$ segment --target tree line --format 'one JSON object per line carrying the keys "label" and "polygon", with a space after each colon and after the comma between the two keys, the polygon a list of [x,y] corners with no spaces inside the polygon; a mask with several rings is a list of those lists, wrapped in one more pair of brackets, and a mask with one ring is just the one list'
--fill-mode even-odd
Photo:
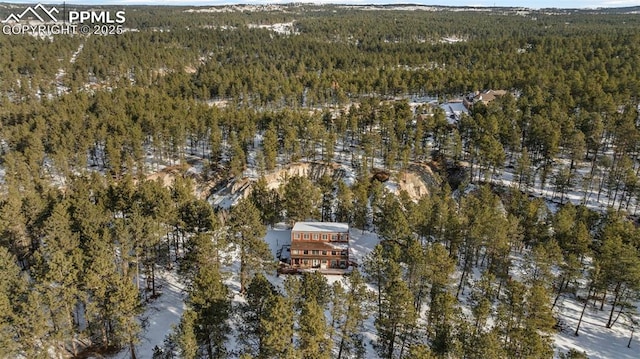
{"label": "tree line", "polygon": [[[548,357],[552,350],[553,308],[569,295],[608,313],[608,328],[632,315],[638,294],[638,231],[628,217],[638,203],[638,78],[638,19],[632,15],[582,12],[559,15],[531,12],[523,17],[496,13],[367,11],[328,6],[310,12],[196,13],[153,7],[127,12],[127,26],[139,29],[116,37],[0,37],[0,162],[1,168],[0,245],[0,355],[42,357],[51,350],[73,356],[89,351],[104,353],[127,347],[133,357],[145,323],[139,316],[157,295],[156,271],[177,266],[188,291],[188,307],[164,350],[159,347],[157,355],[275,357],[363,357],[368,339],[381,357]],[[322,277],[288,278],[283,290],[266,280],[274,265],[263,239],[265,225],[308,218],[349,222],[357,229],[377,231],[383,241],[345,283],[329,286]],[[326,176],[314,181],[303,177],[291,177],[277,191],[258,179],[251,196],[223,216],[193,194],[192,183],[179,177],[169,188],[145,179],[147,173],[191,161],[202,163],[201,181],[240,176],[251,163],[262,175],[297,160],[348,163],[359,177],[352,187]],[[458,189],[443,169],[443,185],[431,187],[431,194],[414,202],[406,194],[390,195],[369,175],[373,166],[403,173],[414,163],[463,168],[466,173]],[[489,88],[506,90],[510,93],[486,105],[478,104],[454,126],[437,105],[410,106],[412,95],[437,96],[441,101]],[[231,250],[239,256],[239,284],[247,303],[233,305],[224,265]],[[560,209],[552,214],[542,199],[529,198],[530,192],[551,188]],[[247,25],[292,22],[298,34],[281,34]],[[363,338],[363,324],[371,315],[377,338]],[[239,333],[240,353],[227,353],[225,344]],[[514,273],[513,254],[523,255],[526,273]],[[514,187],[489,186],[506,174],[512,174]],[[603,214],[584,205],[593,200],[611,208]],[[469,195],[459,195],[472,183],[479,186]],[[213,100],[225,100],[226,106],[211,106]],[[578,189],[581,200],[566,198]],[[444,37],[463,41],[442,42]]]}

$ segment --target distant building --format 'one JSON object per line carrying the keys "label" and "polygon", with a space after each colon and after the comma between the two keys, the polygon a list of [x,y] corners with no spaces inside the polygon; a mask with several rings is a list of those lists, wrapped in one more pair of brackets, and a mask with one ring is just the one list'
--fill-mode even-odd
{"label": "distant building", "polygon": [[485,106],[497,98],[506,95],[507,91],[503,90],[490,90],[480,93],[476,93],[472,94],[466,98],[465,97],[464,104],[469,110],[475,103],[482,102]]}
{"label": "distant building", "polygon": [[296,222],[291,233],[291,266],[295,268],[302,269],[335,270],[346,270],[349,266],[349,225],[346,223],[322,222]]}
{"label": "distant building", "polygon": [[469,114],[468,110],[465,106],[462,101],[456,102],[450,102],[444,103],[439,106],[445,113],[446,119],[449,124],[456,124],[460,121],[463,114]]}

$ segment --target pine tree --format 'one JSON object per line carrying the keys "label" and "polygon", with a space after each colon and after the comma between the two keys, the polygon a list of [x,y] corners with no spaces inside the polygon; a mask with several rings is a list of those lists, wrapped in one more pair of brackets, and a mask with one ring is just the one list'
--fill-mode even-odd
{"label": "pine tree", "polygon": [[565,167],[561,167],[557,172],[554,177],[554,185],[557,191],[560,195],[560,203],[563,204],[564,202],[564,198],[567,193],[572,186],[573,176],[569,168]]}
{"label": "pine tree", "polygon": [[335,147],[337,139],[336,133],[331,131],[327,131],[323,137],[323,161],[328,163],[332,162],[335,154]]}
{"label": "pine tree", "polygon": [[406,340],[406,336],[414,326],[417,319],[417,314],[413,305],[413,296],[405,282],[398,278],[391,277],[386,285],[382,294],[380,313],[375,320],[375,325],[378,335],[377,350],[381,357],[390,359],[395,356],[395,351],[400,341]]}
{"label": "pine tree", "polygon": [[281,220],[281,212],[282,212],[280,195],[276,189],[269,189],[265,178],[262,175],[254,185],[251,194],[251,200],[259,211],[263,223],[267,225],[273,225]]}
{"label": "pine tree", "polygon": [[241,176],[243,172],[246,167],[246,155],[239,138],[235,132],[230,133],[229,146],[229,172],[230,176],[234,177]]}
{"label": "pine tree", "polygon": [[339,181],[338,186],[336,198],[337,202],[335,217],[337,222],[352,223],[354,218],[353,214],[354,210],[354,198],[353,194],[351,190],[343,181]]}
{"label": "pine tree", "polygon": [[263,150],[266,170],[269,171],[273,170],[275,168],[277,155],[278,151],[278,139],[276,129],[272,122],[267,129],[264,134],[262,146],[263,146]]}
{"label": "pine tree", "polygon": [[321,196],[321,209],[320,220],[324,222],[326,221],[328,222],[333,221],[334,215],[334,184],[332,179],[326,171],[316,182],[316,183],[320,190]]}
{"label": "pine tree", "polygon": [[494,330],[496,330],[498,336],[503,343],[509,357],[517,357],[521,351],[521,343],[525,340],[523,331],[521,326],[525,319],[526,309],[525,297],[526,293],[526,287],[520,282],[514,280],[510,280],[506,282],[505,291],[505,295],[501,297],[497,308],[496,323]]}
{"label": "pine tree", "polygon": [[267,244],[263,239],[266,233],[266,230],[260,219],[260,214],[258,210],[249,199],[242,199],[230,210],[228,223],[230,236],[230,241],[235,244],[239,250],[240,258],[240,290],[243,294],[249,277],[252,273],[269,268],[269,264],[273,261],[273,255]]}
{"label": "pine tree", "polygon": [[342,301],[341,305],[344,310],[343,314],[344,318],[333,318],[338,324],[338,341],[336,345],[338,352],[337,359],[341,359],[344,356],[349,357],[364,358],[363,335],[363,325],[364,321],[368,316],[372,308],[371,306],[372,294],[369,290],[360,272],[356,269],[348,276],[347,283],[346,300]]}
{"label": "pine tree", "polygon": [[331,286],[330,313],[331,322],[330,324],[331,336],[334,341],[337,334],[338,330],[341,325],[346,313],[346,304],[347,296],[346,291],[343,285],[340,281],[335,281]]}
{"label": "pine tree", "polygon": [[367,229],[369,222],[370,213],[369,204],[369,198],[367,190],[367,186],[366,181],[359,179],[353,187],[354,197],[354,204],[353,223],[355,227],[363,230]]}
{"label": "pine tree", "polygon": [[264,336],[262,341],[263,349],[263,356],[260,358],[294,358],[295,352],[293,345],[293,335],[294,311],[292,306],[291,299],[278,295],[271,297],[266,306],[265,316],[260,321],[262,327],[264,331]]}
{"label": "pine tree", "polygon": [[299,176],[295,176],[290,178],[284,186],[283,193],[283,203],[286,214],[290,222],[295,222],[319,217],[319,211],[321,200],[321,194],[311,181],[305,177]]}
{"label": "pine tree", "polygon": [[209,140],[211,151],[210,156],[211,162],[214,166],[218,165],[222,157],[223,139],[223,135],[221,130],[216,120],[212,124],[210,133]]}
{"label": "pine tree", "polygon": [[23,195],[17,189],[12,186],[8,186],[6,200],[2,201],[0,208],[0,244],[4,247],[8,248],[12,254],[16,256],[21,267],[25,267],[28,265],[29,247],[30,245],[26,227],[27,219],[21,209],[23,200]]}
{"label": "pine tree", "polygon": [[61,342],[68,341],[71,337],[71,352],[77,356],[76,343],[73,339],[76,332],[77,322],[74,312],[82,295],[80,275],[83,269],[82,253],[77,235],[71,231],[71,225],[67,203],[58,203],[44,225],[43,245],[37,251],[33,275],[39,284],[38,288],[49,309],[52,325],[50,329],[50,337],[54,340]]}
{"label": "pine tree", "polygon": [[300,339],[299,350],[303,359],[327,359],[331,358],[331,343],[323,309],[313,297],[307,297],[303,304],[301,312],[299,326],[300,324],[299,335]]}
{"label": "pine tree", "polygon": [[86,306],[86,317],[88,324],[89,332],[100,339],[98,342],[104,347],[109,347],[113,345],[118,345],[113,337],[113,308],[110,302],[110,297],[116,284],[118,271],[112,257],[113,249],[104,234],[97,234],[88,240],[86,252],[86,265],[87,271],[84,278],[84,285],[91,300],[87,301]]}
{"label": "pine tree", "polygon": [[497,358],[508,358],[508,357],[504,349],[504,343],[500,341],[495,331],[490,331],[484,332],[485,331],[477,333],[479,334],[472,336],[471,340],[464,346],[465,357],[472,359]]}
{"label": "pine tree", "polygon": [[143,264],[143,272],[146,278],[146,290],[150,290],[152,298],[156,296],[156,265],[167,265],[170,260],[170,244],[167,235],[170,229],[170,225],[176,221],[177,213],[171,202],[171,193],[158,181],[142,181],[138,185],[134,198],[135,202],[132,208],[133,212],[130,224],[136,245],[137,255],[136,261]]}
{"label": "pine tree", "polygon": [[451,353],[454,349],[454,343],[455,335],[454,328],[457,318],[456,299],[447,291],[442,289],[438,289],[434,286],[431,292],[436,292],[432,297],[429,309],[427,331],[428,335],[431,340],[431,348],[434,354],[441,356],[445,356]]}
{"label": "pine tree", "polygon": [[116,335],[116,341],[122,345],[128,345],[129,349],[129,353],[132,359],[136,358],[135,346],[140,340],[139,335],[142,328],[141,327],[137,317],[143,310],[140,300],[139,292],[130,277],[119,277],[110,296],[110,300],[113,306],[114,317],[113,324],[113,330]]}
{"label": "pine tree", "polygon": [[617,307],[624,305],[624,300],[625,292],[634,294],[640,292],[640,260],[638,256],[638,250],[631,244],[624,243],[621,237],[617,234],[605,233],[602,245],[600,249],[600,255],[596,257],[596,261],[601,270],[602,280],[612,292],[613,297],[611,304],[611,308],[606,326],[609,328],[614,324],[614,314]]}
{"label": "pine tree", "polygon": [[16,326],[17,317],[21,314],[16,310],[21,300],[23,300],[22,296],[26,286],[21,275],[14,256],[10,254],[6,248],[0,246],[0,356],[5,357],[13,357],[18,356],[20,349],[19,343],[16,339],[18,329]]}
{"label": "pine tree", "polygon": [[508,357],[545,358],[553,356],[553,350],[551,334],[555,323],[551,310],[551,306],[547,289],[539,283],[534,283],[529,289],[522,283],[512,280],[507,283],[505,296],[501,300],[498,307],[496,326],[497,333],[503,342]]}
{"label": "pine tree", "polygon": [[44,303],[38,291],[24,282],[17,288],[16,299],[13,309],[13,325],[15,329],[15,335],[12,339],[17,340],[19,347],[19,353],[28,358],[45,358],[49,356],[48,351],[48,347],[59,343],[50,341],[47,337],[47,328],[50,317],[47,312],[47,308]]}
{"label": "pine tree", "polygon": [[395,196],[388,195],[384,197],[383,207],[377,217],[376,223],[381,237],[387,242],[392,242],[397,244],[404,248],[408,245],[408,241],[412,238],[412,234],[407,217],[401,204]]}
{"label": "pine tree", "polygon": [[245,347],[243,351],[249,355],[261,357],[265,356],[265,351],[263,343],[265,336],[265,332],[262,322],[264,320],[269,309],[267,306],[272,302],[272,297],[278,294],[273,285],[261,274],[256,274],[247,287],[246,295],[247,303],[241,306],[241,313],[243,320],[243,327],[241,332],[238,337]]}
{"label": "pine tree", "polygon": [[[140,304],[139,293],[131,276],[120,272],[112,257],[114,250],[110,238],[103,235],[99,235],[89,240],[87,251],[89,262],[84,265],[88,268],[85,278],[85,284],[91,299],[87,303],[87,320],[89,324],[90,331],[95,332],[102,339],[101,344],[105,347],[129,345],[133,357],[134,346],[138,339],[138,335],[141,329],[136,316],[140,313],[142,308]],[[128,262],[120,267],[128,266]]]}
{"label": "pine tree", "polygon": [[434,359],[438,357],[432,353],[428,346],[421,344],[418,344],[410,346],[408,354],[409,359],[410,358],[421,359]]}
{"label": "pine tree", "polygon": [[559,359],[589,359],[585,351],[581,352],[577,350],[572,348],[566,353],[559,353]]}
{"label": "pine tree", "polygon": [[195,359],[198,352],[198,344],[196,336],[195,322],[197,315],[192,309],[188,309],[183,312],[182,317],[178,326],[174,330],[175,334],[174,335],[180,357],[187,359]]}
{"label": "pine tree", "polygon": [[556,322],[551,309],[548,290],[542,284],[535,284],[528,290],[527,299],[527,305],[526,324],[527,328],[533,331],[546,334],[551,333]]}
{"label": "pine tree", "polygon": [[479,281],[474,284],[470,297],[472,314],[473,314],[475,322],[473,328],[475,334],[481,332],[485,326],[488,319],[492,312],[492,307],[495,296],[495,290],[492,286],[496,277],[487,271],[484,271]]}
{"label": "pine tree", "polygon": [[187,200],[187,202],[179,208],[180,221],[183,226],[183,230],[189,233],[205,233],[213,231],[216,228],[217,220],[209,203],[203,200],[199,200]]}
{"label": "pine tree", "polygon": [[374,248],[364,259],[363,266],[366,280],[374,285],[376,289],[376,295],[378,315],[380,318],[382,315],[382,311],[383,291],[387,283],[391,278],[388,277],[389,267],[390,266],[389,259],[385,258],[385,254],[382,245],[378,244]]}
{"label": "pine tree", "polygon": [[223,282],[218,267],[217,263],[204,263],[199,269],[194,279],[189,292],[188,306],[192,309],[196,316],[194,323],[194,330],[199,346],[204,348],[207,358],[212,359],[225,357],[227,353],[225,344],[230,328],[228,323],[231,307],[230,294],[229,290]]}
{"label": "pine tree", "polygon": [[531,160],[528,152],[525,146],[520,156],[518,159],[515,172],[516,172],[516,179],[518,182],[518,189],[523,190],[527,190],[532,183],[533,179],[533,174],[531,168]]}
{"label": "pine tree", "polygon": [[331,288],[329,285],[326,277],[318,272],[304,272],[302,278],[299,289],[297,304],[300,309],[302,308],[304,303],[308,301],[314,301],[324,309],[329,303],[331,292]]}

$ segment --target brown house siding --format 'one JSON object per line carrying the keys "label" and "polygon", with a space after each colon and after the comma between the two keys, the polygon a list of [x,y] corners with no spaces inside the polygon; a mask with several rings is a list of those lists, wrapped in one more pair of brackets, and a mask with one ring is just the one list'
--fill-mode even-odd
{"label": "brown house siding", "polygon": [[319,230],[315,231],[296,231],[294,225],[291,235],[291,266],[303,269],[307,268],[328,269],[346,269],[349,265],[349,242],[348,225],[344,232],[332,232]]}

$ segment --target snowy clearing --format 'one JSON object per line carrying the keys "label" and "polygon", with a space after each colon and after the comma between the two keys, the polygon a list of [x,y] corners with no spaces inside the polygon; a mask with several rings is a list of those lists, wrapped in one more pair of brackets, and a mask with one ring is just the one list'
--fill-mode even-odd
{"label": "snowy clearing", "polygon": [[[159,271],[156,278],[158,291],[160,295],[148,305],[144,313],[141,317],[146,326],[143,330],[141,341],[136,346],[136,353],[139,359],[143,359],[152,358],[154,346],[162,347],[166,336],[172,332],[173,326],[178,325],[185,307],[186,294],[184,290],[184,286],[174,269],[173,271]],[[120,359],[126,359],[130,357],[128,349],[123,351],[113,358]]]}
{"label": "snowy clearing", "polygon": [[[606,305],[602,311],[590,301],[584,316],[580,329],[580,335],[576,337],[574,333],[583,305],[574,298],[562,297],[558,304],[555,312],[559,318],[562,329],[553,337],[557,353],[565,353],[571,349],[585,351],[590,359],[627,358],[637,358],[637,349],[640,345],[635,338],[631,344],[631,348],[627,348],[631,331],[629,323],[621,316],[618,322],[610,329],[605,327],[609,312]],[[179,322],[185,307],[186,292],[175,271],[161,271],[158,277],[160,296],[149,305],[141,319],[147,323],[140,343],[136,346],[138,358],[145,359],[152,359],[153,347],[162,345],[166,337]],[[350,231],[350,255],[358,264],[379,242],[378,234],[353,228]],[[275,257],[279,250],[291,243],[291,230],[286,224],[282,223],[268,229],[264,239],[269,245]],[[232,290],[234,307],[246,301],[239,293],[239,260],[235,253],[229,253],[232,263],[224,268],[229,276],[225,282]],[[365,320],[364,343],[368,358],[377,358],[372,344],[377,338],[374,323],[374,315]],[[230,352],[237,353],[239,349],[235,339],[239,325],[236,318],[231,323],[234,332],[227,344]],[[266,277],[282,291],[285,275],[278,276],[271,274]],[[524,261],[519,254],[514,259],[514,275],[522,274]],[[463,311],[469,315],[470,310],[465,299],[468,293],[464,294],[460,301]],[[326,275],[329,284],[345,279],[341,275]],[[128,351],[124,350],[114,357],[120,359],[128,358]],[[472,277],[480,277],[479,272]]]}

